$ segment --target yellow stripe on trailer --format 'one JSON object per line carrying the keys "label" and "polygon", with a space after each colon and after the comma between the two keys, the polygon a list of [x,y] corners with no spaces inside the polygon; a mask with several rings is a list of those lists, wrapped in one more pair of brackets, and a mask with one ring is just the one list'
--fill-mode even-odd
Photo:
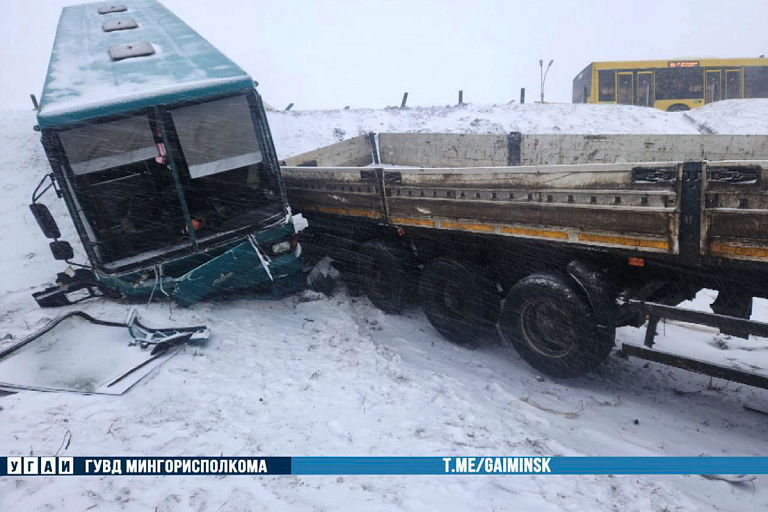
{"label": "yellow stripe on trailer", "polygon": [[403,217],[391,217],[390,222],[394,224],[404,224],[420,226],[427,227],[434,227],[436,223],[432,220],[426,219],[413,218]]}
{"label": "yellow stripe on trailer", "polygon": [[768,249],[765,248],[742,246],[727,244],[711,244],[710,248],[710,252],[715,255],[728,256],[744,256],[756,258],[768,258]]}
{"label": "yellow stripe on trailer", "polygon": [[311,209],[325,213],[328,213],[341,215],[354,216],[359,216],[371,218],[381,218],[381,214],[378,212],[373,210],[353,209],[349,209],[330,207],[320,206],[316,206]]}
{"label": "yellow stripe on trailer", "polygon": [[505,226],[501,226],[501,233],[507,234],[529,236],[549,238],[568,239],[569,237],[568,233],[563,231],[544,230],[538,229],[524,228]]}
{"label": "yellow stripe on trailer", "polygon": [[489,224],[485,224],[466,222],[450,221],[444,220],[446,221],[441,221],[441,227],[451,229],[456,229],[472,231],[487,232],[494,232],[494,227]]}
{"label": "yellow stripe on trailer", "polygon": [[590,233],[582,233],[578,235],[579,241],[618,245],[651,248],[665,250],[670,250],[669,242],[665,241],[613,236]]}

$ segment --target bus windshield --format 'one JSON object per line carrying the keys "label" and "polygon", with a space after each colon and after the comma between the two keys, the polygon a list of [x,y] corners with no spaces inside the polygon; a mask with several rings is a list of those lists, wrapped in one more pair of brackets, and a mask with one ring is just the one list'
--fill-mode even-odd
{"label": "bus windshield", "polygon": [[178,108],[171,111],[175,127],[190,175],[194,179],[260,163],[262,156],[258,143],[254,126],[245,95]]}
{"label": "bus windshield", "polygon": [[190,214],[196,222],[195,228],[201,236],[215,232],[236,229],[283,212],[277,177],[264,162],[255,124],[245,94],[173,109],[170,114],[183,157],[183,187]]}
{"label": "bus windshield", "polygon": [[106,122],[95,123],[57,132],[71,171],[70,179],[94,248],[102,263],[115,262],[189,241],[189,228],[169,158],[173,158],[194,234],[198,241],[216,238],[217,234],[260,225],[284,212],[277,176],[264,163],[255,124],[245,94],[170,110],[172,124],[166,131],[169,138],[178,141],[177,149],[168,151],[161,127],[154,113],[126,116]]}
{"label": "bus windshield", "polygon": [[172,243],[178,238],[178,233],[172,233],[163,222],[173,219],[175,223],[184,217],[179,205],[163,204],[163,192],[174,189],[173,177],[160,153],[162,139],[156,136],[152,126],[154,121],[151,114],[124,116],[112,121],[91,124],[57,132],[72,174],[69,178],[80,208],[81,219],[89,234],[90,241],[103,264]]}

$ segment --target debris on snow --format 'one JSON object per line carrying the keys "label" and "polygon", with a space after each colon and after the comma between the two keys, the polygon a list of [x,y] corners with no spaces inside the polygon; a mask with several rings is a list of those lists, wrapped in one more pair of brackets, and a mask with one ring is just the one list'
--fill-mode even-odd
{"label": "debris on snow", "polygon": [[573,412],[567,412],[545,407],[542,406],[535,401],[529,397],[521,397],[520,401],[524,402],[540,410],[545,412],[562,416],[568,419],[574,419],[578,418],[581,414],[583,410],[583,404],[577,411]]}

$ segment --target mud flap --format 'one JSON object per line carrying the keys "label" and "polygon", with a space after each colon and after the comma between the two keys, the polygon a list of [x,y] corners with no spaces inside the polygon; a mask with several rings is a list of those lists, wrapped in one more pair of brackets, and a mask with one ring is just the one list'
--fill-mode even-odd
{"label": "mud flap", "polygon": [[143,323],[133,308],[124,322],[111,322],[97,319],[81,311],[74,311],[58,317],[33,334],[0,352],[0,389],[13,390],[67,391],[89,394],[122,394],[176,353],[180,346],[191,341],[203,341],[208,339],[210,334],[207,326],[155,328]]}

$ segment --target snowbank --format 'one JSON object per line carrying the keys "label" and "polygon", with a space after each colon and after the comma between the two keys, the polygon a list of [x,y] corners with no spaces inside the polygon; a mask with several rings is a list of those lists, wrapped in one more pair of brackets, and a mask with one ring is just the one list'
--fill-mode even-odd
{"label": "snowbank", "polygon": [[652,134],[668,133],[683,134],[699,133],[696,122],[705,122],[718,134],[768,134],[768,100],[723,101],[689,112],[669,113],[649,108],[619,105],[553,104],[518,104],[485,106],[472,104],[457,106],[375,110],[365,109],[317,111],[283,111],[269,112],[268,116],[280,159],[369,132],[508,133],[514,131],[533,133],[563,133],[608,134],[619,133]]}
{"label": "snowbank", "polygon": [[749,100],[731,100],[714,103],[687,113],[692,119],[712,129],[715,133],[728,134],[768,134],[768,99],[753,99]]}

